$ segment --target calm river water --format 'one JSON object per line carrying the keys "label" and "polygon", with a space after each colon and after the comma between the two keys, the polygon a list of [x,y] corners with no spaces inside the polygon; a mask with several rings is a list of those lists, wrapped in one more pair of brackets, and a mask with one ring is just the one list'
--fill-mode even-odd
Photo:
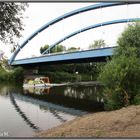
{"label": "calm river water", "polygon": [[99,92],[101,86],[85,85],[80,85],[76,84],[67,86],[62,86],[47,88],[37,88],[23,89],[22,86],[19,87],[8,84],[0,84],[0,137],[33,137],[36,132],[40,132],[42,130],[46,130],[52,128],[61,124],[67,121],[74,119],[75,117],[83,115],[92,112],[103,111],[103,100],[101,95]]}

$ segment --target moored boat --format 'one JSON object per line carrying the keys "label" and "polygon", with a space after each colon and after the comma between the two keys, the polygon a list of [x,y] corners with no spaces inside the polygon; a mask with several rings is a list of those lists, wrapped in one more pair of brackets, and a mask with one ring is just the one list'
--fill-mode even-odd
{"label": "moored boat", "polygon": [[60,84],[54,83],[50,83],[50,81],[48,77],[38,77],[40,78],[30,79],[25,79],[23,86],[24,88],[37,87],[35,88],[43,87],[47,87],[58,86],[67,85],[64,83]]}
{"label": "moored boat", "polygon": [[58,84],[54,83],[52,84],[23,84],[23,87],[45,87],[58,86],[62,86],[67,84]]}

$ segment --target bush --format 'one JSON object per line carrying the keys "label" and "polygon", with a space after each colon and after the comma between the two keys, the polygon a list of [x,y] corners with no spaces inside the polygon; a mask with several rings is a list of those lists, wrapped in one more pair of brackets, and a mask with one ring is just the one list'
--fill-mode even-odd
{"label": "bush", "polygon": [[140,94],[139,94],[135,96],[133,102],[133,104],[138,105],[140,104]]}
{"label": "bush", "polygon": [[0,81],[3,82],[23,82],[23,69],[20,67],[16,68],[9,72],[5,71],[0,65]]}
{"label": "bush", "polygon": [[13,80],[17,82],[23,82],[24,77],[23,76],[23,68],[19,67],[15,68],[12,72],[10,77],[12,81]]}
{"label": "bush", "polygon": [[138,99],[140,92],[140,61],[139,50],[140,46],[138,48],[138,40],[140,44],[140,39],[138,39],[138,36],[140,36],[140,23],[136,23],[132,25],[129,25],[127,29],[123,32],[121,37],[118,40],[118,46],[114,53],[115,54],[112,58],[112,60],[108,62],[102,70],[98,79],[100,81],[104,84],[104,89],[103,91],[105,95],[106,93],[106,100],[105,105],[106,109],[111,110],[120,108],[124,106],[127,106],[134,103],[134,102],[139,103],[137,100],[140,99],[139,97]]}

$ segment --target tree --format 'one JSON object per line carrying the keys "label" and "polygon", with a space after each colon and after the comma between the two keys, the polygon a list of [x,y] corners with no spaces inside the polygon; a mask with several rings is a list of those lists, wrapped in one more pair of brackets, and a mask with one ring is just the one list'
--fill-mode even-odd
{"label": "tree", "polygon": [[134,104],[140,103],[140,101],[138,103],[138,98],[140,99],[140,84],[139,86],[140,80],[140,54],[139,56],[140,45],[139,47],[140,41],[139,37],[140,35],[140,25],[139,23],[135,23],[128,26],[122,34],[118,40],[118,46],[115,51],[114,54],[115,54],[112,58],[112,60],[108,61],[108,62],[102,70],[98,79],[104,84],[104,89],[103,91],[105,94],[106,101],[105,104],[106,109],[110,110],[117,109],[121,107],[130,105],[136,103]]}
{"label": "tree", "polygon": [[41,54],[50,47],[47,43],[46,45],[45,45],[40,48],[40,52]]}
{"label": "tree", "polygon": [[117,44],[118,42],[118,45],[123,49],[120,49],[116,50],[117,55],[124,53],[126,54],[127,53],[127,55],[131,55],[129,54],[127,52],[127,48],[132,47],[137,49],[137,55],[140,56],[140,24],[139,22],[135,22],[137,23],[129,24],[128,28],[126,28],[118,40]]}
{"label": "tree", "polygon": [[102,39],[98,39],[100,40],[95,40],[94,43],[89,45],[89,49],[95,48],[94,49],[98,48],[105,47],[105,45],[106,45],[104,40]]}
{"label": "tree", "polygon": [[66,51],[66,47],[62,45],[56,45],[58,46],[54,46],[56,47],[51,50],[55,53],[56,52],[61,52]]}
{"label": "tree", "polygon": [[80,46],[79,48],[73,47],[71,47],[66,50],[69,52],[71,52],[80,50]]}
{"label": "tree", "polygon": [[[50,50],[50,53],[54,53],[66,51],[66,47],[62,45],[58,45],[56,46]],[[44,46],[40,48],[40,52],[41,54],[51,46],[47,45],[49,44],[45,45]]]}
{"label": "tree", "polygon": [[22,21],[23,17],[23,13],[21,12],[25,11],[25,9],[28,5],[25,3],[6,2],[0,2],[0,40],[5,43],[10,43],[15,44],[14,37],[21,37],[21,35],[20,31],[24,30],[23,29],[23,25]]}

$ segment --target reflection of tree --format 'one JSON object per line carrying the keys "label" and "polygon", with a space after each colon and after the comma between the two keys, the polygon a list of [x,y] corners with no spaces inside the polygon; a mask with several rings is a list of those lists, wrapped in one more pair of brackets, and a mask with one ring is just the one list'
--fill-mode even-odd
{"label": "reflection of tree", "polygon": [[41,95],[42,94],[49,94],[50,92],[50,87],[27,87],[29,88],[24,88],[24,92],[27,93],[32,93]]}
{"label": "reflection of tree", "polygon": [[8,92],[14,92],[12,93],[17,92],[22,93],[22,88],[20,87],[15,86],[14,84],[12,85],[8,83],[0,83],[0,95],[5,96],[6,96],[10,93]]}
{"label": "reflection of tree", "polygon": [[0,85],[0,95],[5,96],[9,95],[8,94],[8,90],[6,86],[2,86],[2,88]]}
{"label": "reflection of tree", "polygon": [[27,116],[26,116],[24,112],[22,112],[20,108],[17,104],[15,100],[13,95],[11,94],[13,93],[9,94],[10,95],[10,99],[12,103],[16,110],[19,114],[24,120],[28,125],[36,131],[39,131],[39,127],[38,127],[34,124],[30,121],[32,120],[29,120]]}
{"label": "reflection of tree", "polygon": [[[74,86],[68,86],[52,87],[50,93],[51,94],[40,94],[42,95],[34,94],[25,94],[26,96],[34,98],[45,101],[55,104],[63,106],[80,110],[93,112],[93,111],[95,112],[103,110],[103,102],[100,102],[102,97],[103,96],[99,93],[98,93],[98,88],[96,89],[94,89],[94,86],[86,86],[80,85],[82,86],[76,85]],[[94,91],[94,90],[97,91],[95,94]]]}
{"label": "reflection of tree", "polygon": [[85,86],[70,86],[72,87],[67,87],[64,91],[64,96],[68,96],[74,98],[86,100],[93,100],[99,102],[101,102],[102,98],[103,98],[101,93],[100,92],[100,88],[102,87],[94,86],[87,87]]}

